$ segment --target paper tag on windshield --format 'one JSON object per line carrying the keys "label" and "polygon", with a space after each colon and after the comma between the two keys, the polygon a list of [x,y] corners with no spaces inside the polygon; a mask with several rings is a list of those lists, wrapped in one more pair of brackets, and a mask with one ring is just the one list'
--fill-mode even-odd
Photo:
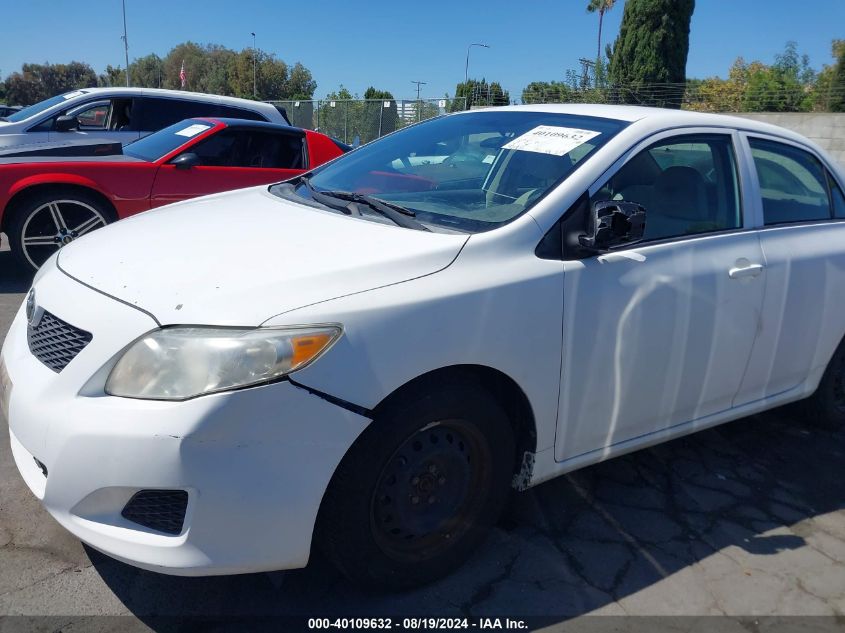
{"label": "paper tag on windshield", "polygon": [[73,91],[62,95],[62,98],[66,100],[85,94],[83,91]]}
{"label": "paper tag on windshield", "polygon": [[177,135],[188,137],[192,137],[210,128],[210,126],[206,125],[197,124],[193,124],[175,133]]}
{"label": "paper tag on windshield", "polygon": [[503,149],[526,151],[562,156],[568,153],[577,147],[600,135],[600,132],[573,128],[542,125],[537,127],[503,145]]}

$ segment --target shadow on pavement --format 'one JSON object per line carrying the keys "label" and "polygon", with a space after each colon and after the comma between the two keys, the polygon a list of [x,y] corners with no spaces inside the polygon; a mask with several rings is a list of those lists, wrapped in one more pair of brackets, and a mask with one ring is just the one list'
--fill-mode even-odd
{"label": "shadow on pavement", "polygon": [[21,266],[11,252],[6,249],[0,252],[0,293],[21,293],[27,291],[30,286],[34,273]]}
{"label": "shadow on pavement", "polygon": [[[430,616],[542,616],[545,622],[559,621],[601,608],[673,575],[672,583],[687,582],[692,574],[676,574],[720,553],[708,566],[735,565],[734,574],[741,580],[753,573],[740,564],[752,555],[766,557],[803,548],[818,526],[809,520],[845,507],[845,482],[838,475],[845,452],[845,436],[802,426],[786,410],[746,419],[594,466],[514,495],[510,508],[481,551],[454,575],[420,590],[398,594],[370,594],[346,582],[328,563],[316,555],[306,570],[224,577],[178,578],[142,571],[89,550],[91,561],[110,588],[134,614],[156,629],[156,616],[247,616],[306,615],[323,617]],[[704,593],[703,585],[683,590],[684,597]]]}

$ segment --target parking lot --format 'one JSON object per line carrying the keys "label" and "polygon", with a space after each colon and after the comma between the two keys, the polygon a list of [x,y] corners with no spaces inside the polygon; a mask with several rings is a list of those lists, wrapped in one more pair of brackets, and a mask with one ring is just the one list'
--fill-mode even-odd
{"label": "parking lot", "polygon": [[[507,514],[480,552],[455,575],[418,591],[396,595],[371,595],[349,585],[318,556],[307,570],[227,577],[183,579],[141,571],[86,548],[57,525],[22,483],[12,460],[5,426],[0,438],[0,615],[59,615],[132,614],[143,620],[156,616],[200,614],[204,616],[303,614],[327,617],[399,614],[470,616],[542,616],[550,624],[583,614],[698,615],[845,615],[845,484],[840,474],[845,453],[845,433],[832,434],[809,428],[785,411],[746,419],[583,470],[514,496]],[[4,238],[0,259],[0,341],[28,286],[29,278],[14,265]]]}

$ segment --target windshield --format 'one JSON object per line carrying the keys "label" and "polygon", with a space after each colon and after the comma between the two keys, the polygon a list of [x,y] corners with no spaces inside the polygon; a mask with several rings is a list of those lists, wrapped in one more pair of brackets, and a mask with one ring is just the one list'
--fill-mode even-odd
{"label": "windshield", "polygon": [[187,119],[124,146],[123,154],[150,162],[154,162],[180,147],[194,137],[211,128],[213,124],[207,121]]}
{"label": "windshield", "polygon": [[623,128],[626,122],[600,118],[540,112],[490,110],[443,117],[413,126],[362,147],[315,172],[308,184],[297,187],[296,196],[312,198],[312,191],[366,193],[412,212],[419,221],[470,232],[490,230],[519,216],[557,184],[570,175],[578,165]]}
{"label": "windshield", "polygon": [[56,105],[74,97],[84,94],[84,91],[73,91],[62,95],[58,95],[24,108],[6,117],[5,120],[11,122],[17,122],[22,121],[43,112]]}

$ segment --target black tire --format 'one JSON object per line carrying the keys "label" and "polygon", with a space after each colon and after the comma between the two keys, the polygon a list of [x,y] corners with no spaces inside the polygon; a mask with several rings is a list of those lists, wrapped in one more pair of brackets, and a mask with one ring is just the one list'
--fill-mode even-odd
{"label": "black tire", "polygon": [[829,430],[838,430],[845,427],[845,341],[839,345],[827,367],[816,392],[809,398],[797,404],[800,413],[807,421],[815,426]]}
{"label": "black tire", "polygon": [[420,385],[381,410],[341,461],[322,503],[317,529],[317,544],[346,577],[356,583],[396,590],[422,585],[444,576],[462,564],[478,546],[501,513],[508,498],[514,465],[514,437],[506,412],[476,381],[469,379],[448,383]]}
{"label": "black tire", "polygon": [[17,201],[9,210],[8,235],[11,249],[20,263],[28,269],[37,270],[56,250],[84,234],[108,224],[116,220],[114,210],[95,194],[72,188],[51,188],[33,192]]}

